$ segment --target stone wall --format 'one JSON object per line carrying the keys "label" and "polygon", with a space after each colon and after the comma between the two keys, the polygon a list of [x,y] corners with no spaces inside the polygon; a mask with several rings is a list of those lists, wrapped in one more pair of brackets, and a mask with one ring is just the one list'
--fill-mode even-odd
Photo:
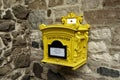
{"label": "stone wall", "polygon": [[[0,80],[120,80],[120,25],[120,1],[118,0],[0,0]],[[41,36],[42,36],[40,30],[39,32],[38,26],[43,23],[48,24],[61,23],[61,16],[66,16],[69,12],[73,12],[77,14],[78,15],[83,14],[84,16],[85,22],[89,23],[91,26],[89,37],[88,50],[88,59],[87,64],[74,71],[69,69],[70,68],[49,64],[43,64],[40,62],[43,56],[43,48]]]}

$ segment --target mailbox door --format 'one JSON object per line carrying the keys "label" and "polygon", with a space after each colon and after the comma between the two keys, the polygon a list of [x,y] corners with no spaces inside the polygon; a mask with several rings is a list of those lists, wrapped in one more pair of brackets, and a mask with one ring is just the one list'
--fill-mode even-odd
{"label": "mailbox door", "polygon": [[73,53],[74,55],[73,50],[73,46],[72,44],[74,35],[74,31],[66,30],[66,31],[62,29],[59,29],[59,31],[57,31],[53,29],[54,30],[50,30],[46,31],[43,35],[44,35],[44,57],[42,61],[45,62],[56,64],[67,66],[72,66],[73,60],[72,61],[73,57]]}

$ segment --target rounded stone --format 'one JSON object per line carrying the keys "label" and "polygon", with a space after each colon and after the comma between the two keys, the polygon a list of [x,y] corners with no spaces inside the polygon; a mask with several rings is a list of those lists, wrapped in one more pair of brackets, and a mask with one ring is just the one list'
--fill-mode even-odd
{"label": "rounded stone", "polygon": [[47,12],[47,16],[50,17],[51,15],[51,11],[52,13],[51,9],[48,9]]}
{"label": "rounded stone", "polygon": [[20,35],[20,32],[16,31],[13,31],[12,34],[13,37],[15,38]]}
{"label": "rounded stone", "polygon": [[64,76],[63,76],[59,73],[55,73],[51,70],[49,68],[47,75],[48,80],[66,80]]}
{"label": "rounded stone", "polygon": [[13,12],[16,18],[21,19],[27,19],[28,15],[30,11],[30,9],[29,11],[26,7],[19,5],[12,7]]}
{"label": "rounded stone", "polygon": [[7,22],[3,21],[0,25],[0,31],[3,32],[7,32],[15,30],[15,23],[13,22]]}
{"label": "rounded stone", "polygon": [[25,39],[20,36],[19,36],[13,40],[13,46],[24,47],[28,46],[27,45],[26,39]]}
{"label": "rounded stone", "polygon": [[43,71],[43,67],[38,63],[34,63],[33,66],[33,71],[36,77],[41,78],[42,78],[41,75],[41,74]]}
{"label": "rounded stone", "polygon": [[30,55],[28,54],[23,53],[21,54],[18,56],[18,54],[14,60],[15,69],[16,68],[22,68],[29,67],[30,63]]}
{"label": "rounded stone", "polygon": [[32,47],[35,48],[39,48],[39,43],[35,41],[32,41]]}
{"label": "rounded stone", "polygon": [[10,10],[8,10],[5,12],[5,16],[4,14],[3,19],[13,19],[13,17]]}

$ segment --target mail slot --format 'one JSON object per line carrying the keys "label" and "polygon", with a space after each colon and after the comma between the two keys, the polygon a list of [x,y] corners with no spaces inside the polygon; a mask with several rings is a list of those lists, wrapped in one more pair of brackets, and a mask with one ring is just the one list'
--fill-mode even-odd
{"label": "mail slot", "polygon": [[82,16],[78,16],[73,13],[69,13],[67,16],[63,16],[62,19],[61,24],[53,24],[49,25],[41,24],[39,27],[42,32],[42,36],[44,49],[44,54],[42,62],[54,64],[59,65],[71,67],[74,70],[85,64],[87,61],[87,48],[88,36],[88,32],[90,27],[89,24],[82,24],[83,18]]}
{"label": "mail slot", "polygon": [[55,40],[54,42],[53,40],[53,43],[48,45],[48,51],[49,57],[53,57],[58,58],[56,57],[66,59],[66,52],[67,54],[66,49],[67,46],[63,46],[63,44],[59,41]]}

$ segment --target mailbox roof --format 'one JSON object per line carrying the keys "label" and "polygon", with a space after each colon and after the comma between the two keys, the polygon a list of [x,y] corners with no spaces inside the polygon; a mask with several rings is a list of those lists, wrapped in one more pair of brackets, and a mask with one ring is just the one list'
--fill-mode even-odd
{"label": "mailbox roof", "polygon": [[61,29],[59,28],[67,29],[75,31],[79,31],[84,30],[82,31],[87,30],[89,29],[89,25],[75,25],[77,24],[67,25],[60,24],[46,25],[43,24],[39,26],[39,27],[41,31],[47,29]]}

